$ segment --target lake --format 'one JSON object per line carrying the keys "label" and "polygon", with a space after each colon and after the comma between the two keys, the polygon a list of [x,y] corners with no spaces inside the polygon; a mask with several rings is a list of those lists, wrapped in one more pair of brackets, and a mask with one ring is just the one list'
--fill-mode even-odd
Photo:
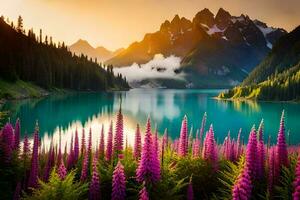
{"label": "lake", "polygon": [[275,142],[279,126],[280,116],[283,109],[286,111],[286,129],[290,134],[288,141],[291,145],[300,143],[300,104],[294,103],[248,102],[241,102],[221,101],[213,99],[221,90],[180,90],[158,89],[133,89],[129,91],[123,92],[80,93],[64,95],[55,95],[40,99],[30,99],[18,101],[10,101],[3,106],[2,110],[9,110],[9,117],[13,123],[19,117],[21,121],[21,129],[23,136],[25,131],[31,136],[35,125],[36,120],[38,120],[42,140],[45,145],[49,145],[52,135],[54,140],[58,140],[60,129],[63,144],[69,142],[72,134],[78,129],[80,139],[82,128],[87,132],[91,128],[93,132],[93,142],[98,143],[101,127],[103,123],[106,133],[111,120],[116,120],[115,116],[121,101],[124,118],[124,131],[128,138],[128,143],[133,143],[135,128],[138,122],[144,131],[147,116],[151,117],[153,130],[156,123],[160,136],[166,127],[172,139],[178,138],[180,131],[181,121],[185,114],[187,115],[189,128],[193,127],[194,133],[196,129],[199,129],[204,112],[207,112],[208,117],[206,126],[206,130],[212,122],[216,137],[220,143],[230,130],[231,136],[236,137],[239,129],[242,128],[242,133],[246,141],[250,130],[254,123],[257,128],[263,117],[265,124],[265,142],[270,134],[271,141]]}

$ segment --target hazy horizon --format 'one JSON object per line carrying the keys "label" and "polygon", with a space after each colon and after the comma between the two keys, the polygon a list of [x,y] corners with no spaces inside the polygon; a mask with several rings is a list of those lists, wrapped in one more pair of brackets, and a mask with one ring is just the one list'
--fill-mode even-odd
{"label": "hazy horizon", "polygon": [[208,1],[204,0],[188,0],[190,1],[179,0],[173,1],[169,0],[165,0],[161,2],[157,0],[147,0],[142,2],[137,0],[118,1],[96,0],[87,1],[79,0],[26,0],[12,0],[10,1],[0,0],[0,6],[4,8],[0,14],[10,18],[14,22],[20,14],[24,20],[24,25],[26,29],[33,28],[37,33],[40,28],[43,29],[43,33],[52,36],[55,41],[65,41],[68,46],[80,39],[86,40],[94,47],[102,46],[110,50],[114,50],[120,48],[125,48],[133,42],[142,40],[145,34],[157,31],[162,23],[166,20],[170,20],[177,14],[182,17],[192,20],[196,13],[205,8],[209,9],[215,14],[221,6],[233,15],[247,14],[252,19],[257,19],[266,23],[270,26],[281,27],[289,31],[299,25],[300,13],[296,11],[300,6],[300,1],[294,0],[289,0],[287,4],[282,5],[280,0],[267,0],[263,2],[256,0],[247,2],[243,2],[232,0],[227,0],[223,1],[217,0]]}

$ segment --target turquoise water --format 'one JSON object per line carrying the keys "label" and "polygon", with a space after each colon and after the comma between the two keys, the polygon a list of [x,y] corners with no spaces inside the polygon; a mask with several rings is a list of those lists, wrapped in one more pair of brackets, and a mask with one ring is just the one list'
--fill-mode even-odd
{"label": "turquoise water", "polygon": [[284,108],[286,113],[286,130],[290,132],[289,143],[296,144],[300,143],[300,104],[294,103],[248,102],[241,102],[219,101],[212,98],[218,94],[221,90],[175,90],[153,89],[141,90],[143,89],[134,89],[126,92],[86,93],[67,95],[52,96],[42,99],[35,99],[9,102],[3,106],[2,110],[10,110],[9,114],[11,121],[15,121],[18,116],[21,120],[22,132],[27,131],[30,136],[34,129],[35,121],[38,120],[43,141],[47,144],[52,136],[57,140],[59,129],[62,132],[63,142],[68,142],[77,127],[80,133],[83,127],[87,132],[91,128],[93,132],[93,138],[94,142],[98,141],[101,125],[107,130],[110,120],[115,120],[115,115],[119,107],[121,96],[122,102],[122,110],[124,115],[125,125],[125,134],[127,135],[129,144],[133,142],[134,131],[137,123],[139,123],[143,129],[148,115],[151,117],[152,123],[157,125],[160,134],[162,134],[165,128],[168,128],[170,136],[174,139],[179,136],[181,121],[184,115],[187,114],[189,128],[193,126],[193,130],[198,129],[204,112],[207,112],[208,120],[206,128],[212,123],[214,127],[216,137],[221,142],[230,130],[232,136],[236,137],[238,130],[241,128],[246,141],[249,131],[254,123],[257,127],[262,117],[265,122],[265,141],[270,134],[272,142],[276,140],[281,112]]}

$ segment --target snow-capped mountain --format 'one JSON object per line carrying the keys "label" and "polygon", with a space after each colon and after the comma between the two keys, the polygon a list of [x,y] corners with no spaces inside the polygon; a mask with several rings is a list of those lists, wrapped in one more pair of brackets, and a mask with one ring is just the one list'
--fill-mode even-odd
{"label": "snow-capped mountain", "polygon": [[167,20],[161,24],[159,31],[146,34],[142,41],[133,43],[126,49],[116,56],[105,62],[118,67],[129,66],[134,63],[143,64],[149,62],[157,54],[161,54],[166,57],[173,55],[182,58],[181,69],[186,75],[186,84],[190,85],[190,83],[196,87],[228,87],[236,84],[243,80],[247,75],[266,55],[270,50],[277,39],[286,33],[285,29],[269,27],[264,23],[258,20],[252,20],[248,15],[233,16],[221,7],[215,16],[210,10],[206,8],[196,14],[192,20],[176,15],[171,21]]}

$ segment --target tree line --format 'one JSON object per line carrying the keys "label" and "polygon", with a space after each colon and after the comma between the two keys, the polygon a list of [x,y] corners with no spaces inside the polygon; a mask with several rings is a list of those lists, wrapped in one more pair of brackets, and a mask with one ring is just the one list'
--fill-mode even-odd
{"label": "tree line", "polygon": [[13,82],[17,80],[29,81],[47,89],[56,88],[63,88],[77,90],[96,90],[119,89],[125,89],[129,88],[126,78],[119,74],[115,75],[113,71],[113,65],[106,66],[82,54],[79,56],[71,53],[64,42],[53,43],[52,37],[47,36],[43,37],[41,29],[38,36],[31,28],[26,32],[23,26],[23,20],[21,16],[19,16],[16,27],[11,21],[11,23],[2,16],[0,20],[0,78],[7,81]]}

